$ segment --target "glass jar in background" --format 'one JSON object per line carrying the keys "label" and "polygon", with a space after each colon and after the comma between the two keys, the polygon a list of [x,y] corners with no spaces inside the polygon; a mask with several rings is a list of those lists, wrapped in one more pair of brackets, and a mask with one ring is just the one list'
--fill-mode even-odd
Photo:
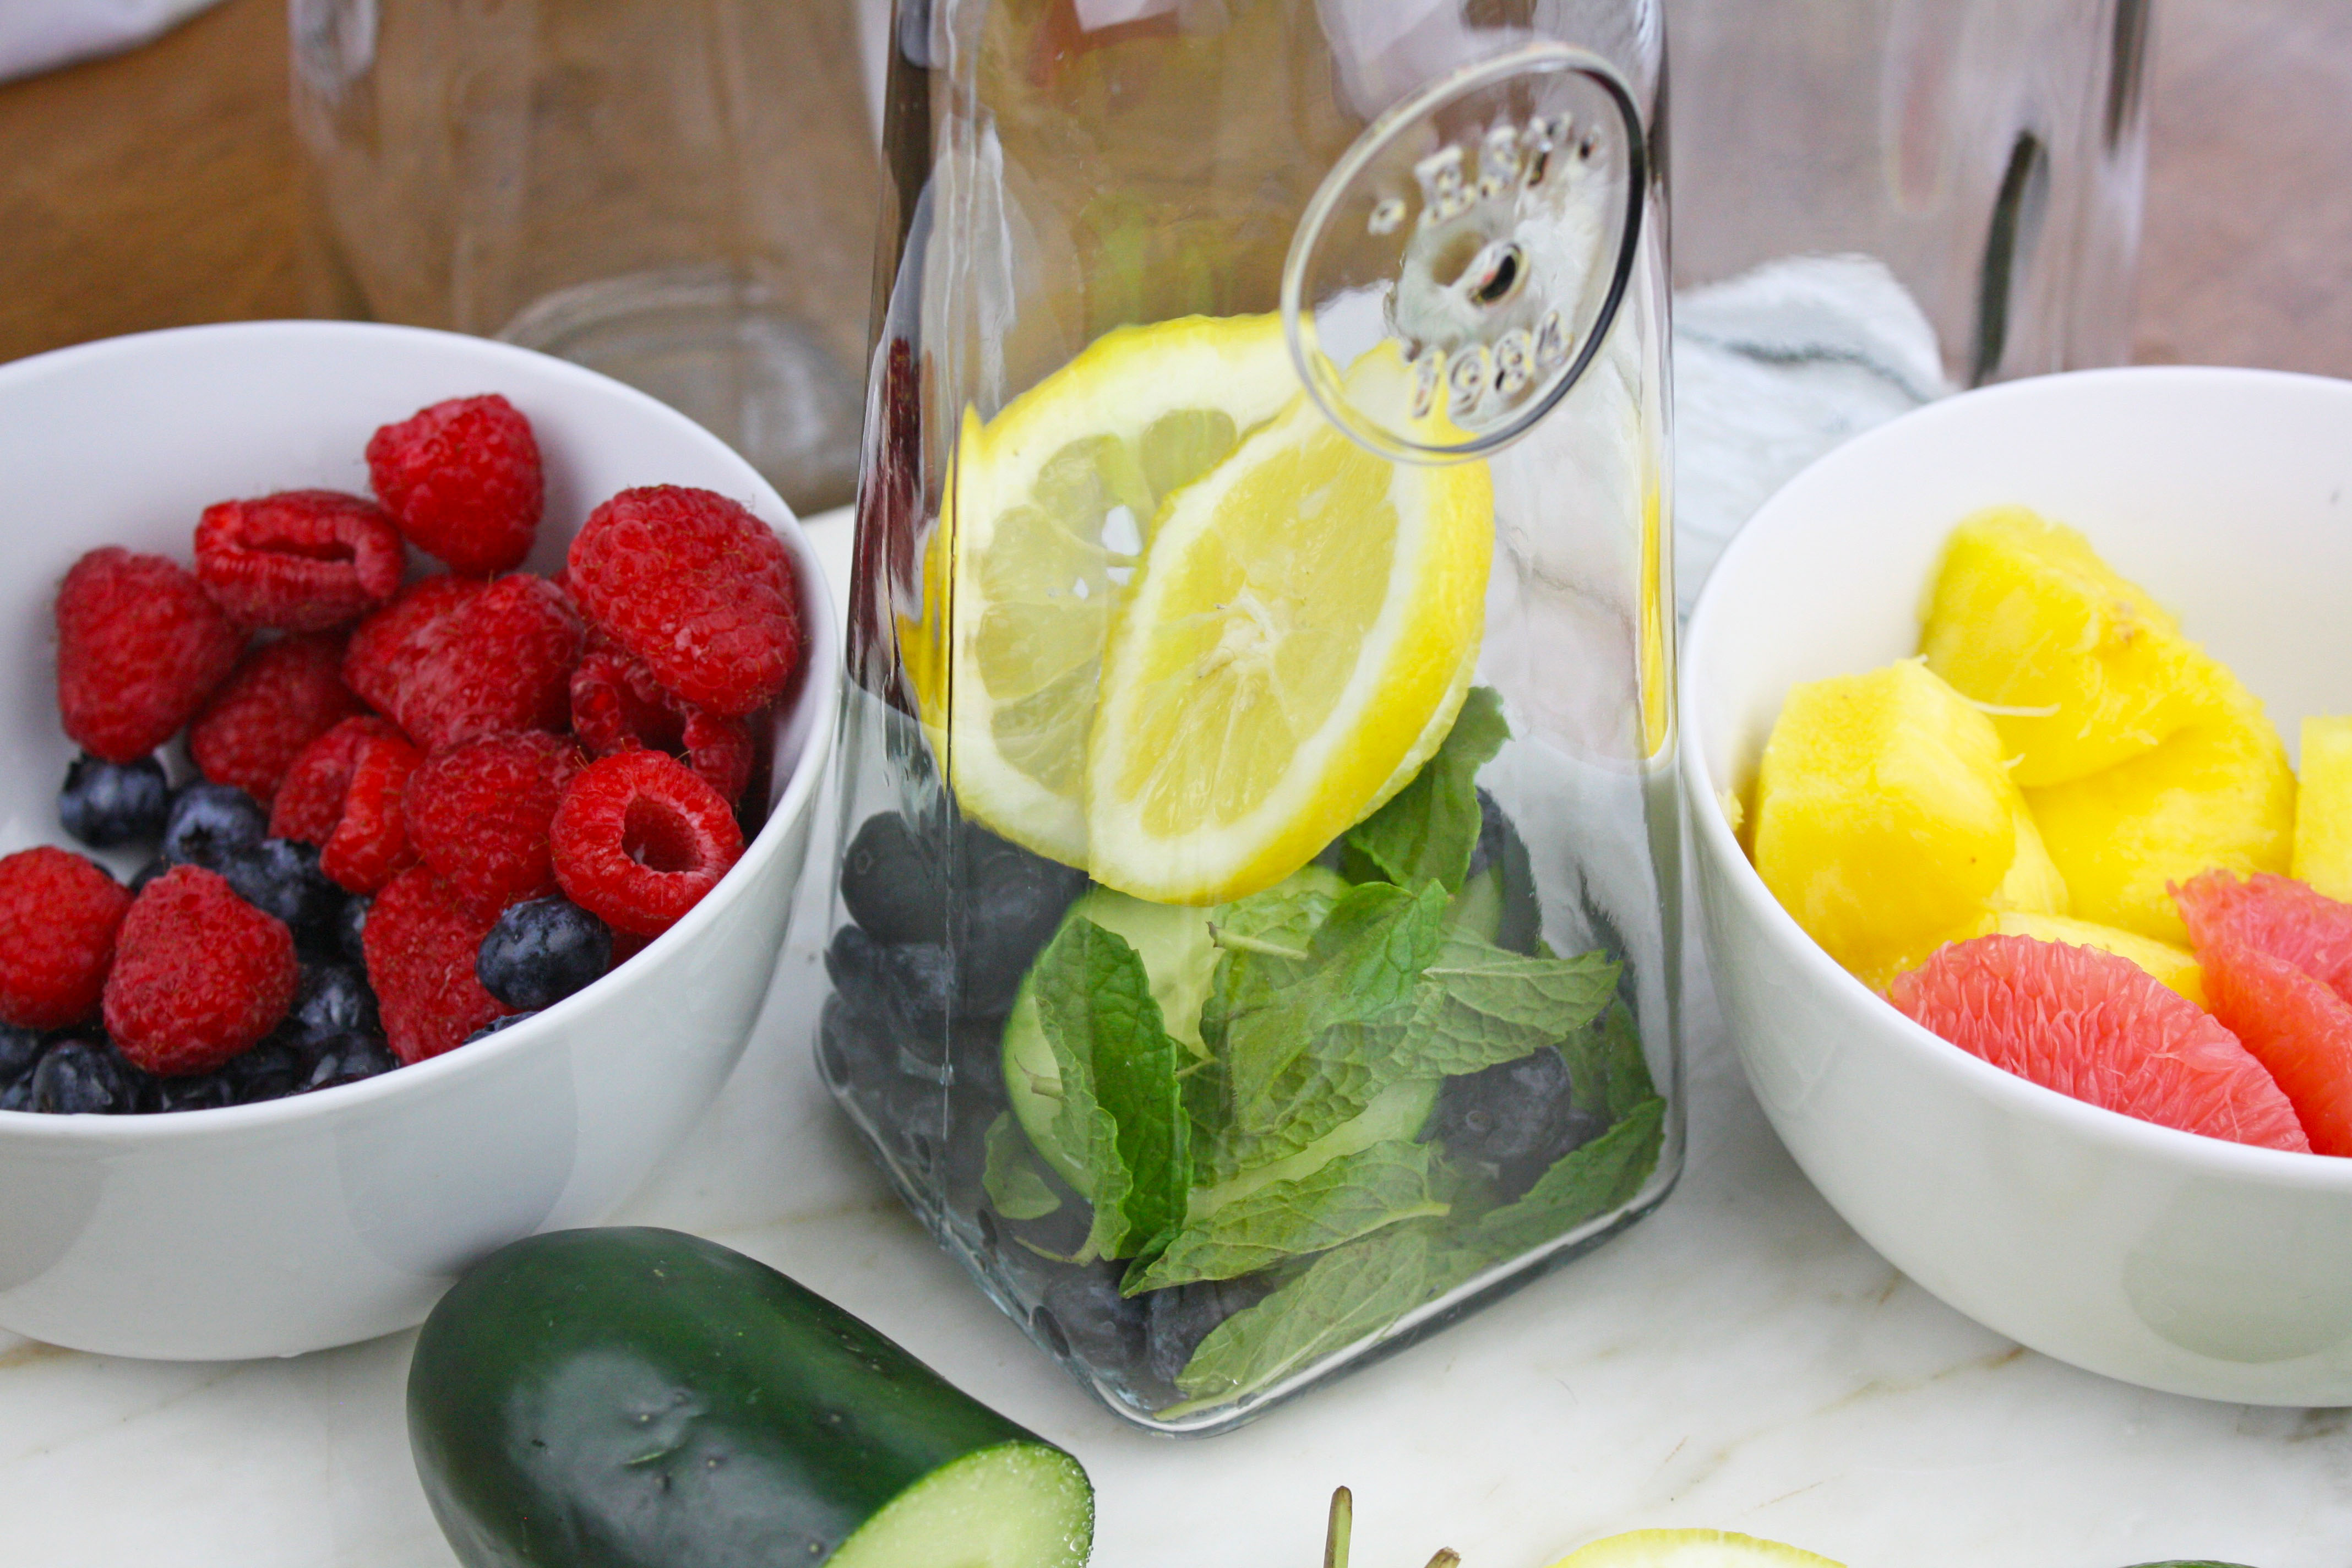
{"label": "glass jar in background", "polygon": [[1650,141],[1664,73],[1659,16],[1646,0],[1435,0],[1371,7],[1319,0],[900,0],[890,35],[879,321],[871,363],[840,772],[843,826],[819,1070],[906,1201],[1004,1310],[1119,1414],[1155,1431],[1212,1433],[1430,1330],[1605,1239],[1664,1197],[1682,1158],[1676,991],[1676,846],[1662,190]]}
{"label": "glass jar in background", "polygon": [[2120,363],[2127,356],[2146,157],[2143,81],[2154,0],[1828,0],[1800,6],[1761,6],[1749,0],[1676,0],[1669,8],[1673,48],[1678,578],[1685,611],[1727,539],[1778,486],[1819,454],[1877,423],[1948,392],[2011,377]]}
{"label": "glass jar in background", "polygon": [[662,397],[734,445],[803,513],[847,502],[853,492],[878,172],[851,0],[611,0],[551,5],[526,0],[291,0],[295,121],[310,159],[316,308],[323,312],[491,334],[583,363]]}

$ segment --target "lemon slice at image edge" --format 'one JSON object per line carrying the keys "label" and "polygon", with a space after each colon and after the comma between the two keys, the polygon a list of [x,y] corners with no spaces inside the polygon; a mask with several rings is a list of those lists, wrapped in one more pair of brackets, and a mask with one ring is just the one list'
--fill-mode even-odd
{"label": "lemon slice at image edge", "polygon": [[1295,399],[1299,388],[1277,317],[1184,318],[1110,331],[983,423],[968,412],[950,461],[944,515],[926,551],[925,614],[944,616],[944,626],[901,626],[901,641],[919,707],[963,811],[999,835],[1081,869],[1089,863],[1082,781],[1100,669],[1114,605],[1129,586],[1157,516],[1170,498],[1233,453],[1245,437]]}
{"label": "lemon slice at image edge", "polygon": [[[1203,905],[1237,898],[1278,883],[1408,780],[1452,724],[1480,644],[1493,541],[1492,482],[1483,461],[1434,467],[1390,462],[1356,446],[1303,396],[1164,508],[1143,570],[1116,609],[1089,746],[1086,790],[1091,872],[1098,882],[1152,901]],[[1349,395],[1356,402],[1409,395],[1402,361],[1385,347],[1350,369]]]}
{"label": "lemon slice at image edge", "polygon": [[1591,1543],[1559,1562],[1553,1568],[1843,1568],[1834,1561],[1785,1544],[1736,1533],[1706,1530],[1646,1530],[1617,1535]]}

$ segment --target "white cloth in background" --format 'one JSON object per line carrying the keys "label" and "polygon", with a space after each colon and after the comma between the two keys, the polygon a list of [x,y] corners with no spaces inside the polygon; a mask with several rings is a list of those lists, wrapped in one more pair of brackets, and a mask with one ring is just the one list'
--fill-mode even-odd
{"label": "white cloth in background", "polygon": [[1775,490],[1819,456],[1875,425],[1957,390],[1945,375],[1936,330],[1917,302],[1886,267],[1872,257],[1843,255],[1780,258],[1727,280],[1676,293],[1674,302],[1676,582],[1678,610],[1686,616],[1708,572],[1734,533]]}
{"label": "white cloth in background", "polygon": [[27,76],[146,42],[218,0],[0,0],[0,81]]}

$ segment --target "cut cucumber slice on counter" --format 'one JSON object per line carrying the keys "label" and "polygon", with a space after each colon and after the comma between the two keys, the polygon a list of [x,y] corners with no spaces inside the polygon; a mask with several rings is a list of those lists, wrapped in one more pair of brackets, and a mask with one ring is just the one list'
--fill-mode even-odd
{"label": "cut cucumber slice on counter", "polygon": [[461,1279],[429,1316],[417,1342],[408,1384],[409,1427],[418,1475],[438,1521],[465,1568],[730,1568],[772,1563],[843,1568],[1082,1568],[1091,1551],[1093,1498],[1076,1460],[963,1394],[866,1324],[759,1262],[701,1239],[666,1230],[615,1228],[551,1233],[506,1247]]}
{"label": "cut cucumber slice on counter", "polygon": [[1707,1530],[1646,1530],[1622,1534],[1591,1543],[1561,1560],[1554,1568],[1843,1568],[1832,1560],[1784,1544],[1740,1534]]}

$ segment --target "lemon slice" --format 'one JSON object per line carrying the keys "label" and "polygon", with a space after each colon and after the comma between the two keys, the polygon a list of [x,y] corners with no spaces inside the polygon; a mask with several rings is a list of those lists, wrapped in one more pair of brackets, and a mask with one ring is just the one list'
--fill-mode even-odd
{"label": "lemon slice", "polygon": [[[1404,783],[1450,727],[1479,647],[1493,540],[1492,484],[1483,461],[1437,467],[1391,463],[1356,446],[1302,397],[1162,509],[1142,571],[1118,610],[1102,672],[1085,788],[1092,873],[1097,881],[1151,901],[1204,905],[1241,897],[1279,882]],[[1383,349],[1350,371],[1351,401],[1408,395],[1402,362]]]}
{"label": "lemon slice", "polygon": [[920,709],[963,810],[999,834],[1073,867],[1089,863],[1081,785],[1101,659],[1112,610],[1146,549],[1155,516],[1171,496],[1232,453],[1245,435],[1280,411],[1299,391],[1278,317],[1185,318],[1111,331],[982,424],[968,413],[950,464],[948,508],[926,555],[926,599],[944,608],[943,645],[931,645],[919,627],[902,628],[902,644]]}
{"label": "lemon slice", "polygon": [[1588,1545],[1555,1564],[1553,1568],[1843,1568],[1833,1561],[1785,1544],[1736,1533],[1705,1530],[1648,1530],[1617,1535]]}

